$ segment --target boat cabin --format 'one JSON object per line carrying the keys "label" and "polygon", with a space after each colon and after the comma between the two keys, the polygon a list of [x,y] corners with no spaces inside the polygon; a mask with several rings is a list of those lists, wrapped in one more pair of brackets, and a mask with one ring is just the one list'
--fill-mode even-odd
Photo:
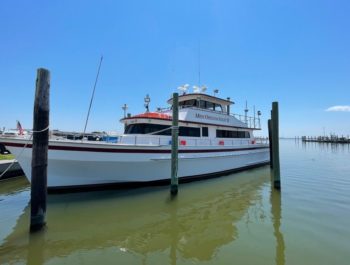
{"label": "boat cabin", "polygon": [[[256,129],[257,121],[253,126],[249,126],[248,117],[240,115],[235,115],[230,113],[230,106],[235,103],[228,99],[223,99],[210,95],[199,93],[193,93],[189,94],[184,94],[179,96],[179,137],[186,141],[197,138],[197,140],[209,140],[205,143],[212,145],[212,141],[215,140],[215,144],[225,145],[229,140],[233,146],[236,140],[243,140],[249,144],[253,139],[253,130]],[[124,136],[120,140],[128,136],[136,136],[140,138],[142,136],[148,136],[148,138],[153,138],[157,136],[166,137],[166,143],[168,144],[171,133],[172,119],[172,112],[171,108],[165,109],[159,109],[154,112],[149,112],[146,106],[146,112],[141,114],[126,117],[120,120],[125,126]],[[172,106],[172,98],[166,102]],[[159,143],[163,142],[159,139]]]}

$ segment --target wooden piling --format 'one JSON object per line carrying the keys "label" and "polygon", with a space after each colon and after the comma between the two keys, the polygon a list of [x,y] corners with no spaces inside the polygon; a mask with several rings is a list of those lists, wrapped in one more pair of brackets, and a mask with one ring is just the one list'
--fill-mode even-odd
{"label": "wooden piling", "polygon": [[271,119],[269,119],[268,122],[268,133],[269,143],[270,159],[270,167],[272,170],[273,166],[273,156],[272,151],[273,153],[272,146],[272,134]]}
{"label": "wooden piling", "polygon": [[176,195],[178,192],[178,175],[177,177],[178,171],[178,135],[179,131],[178,124],[178,93],[173,93],[172,110],[172,131],[171,162],[171,185],[170,189],[171,191],[171,195]]}
{"label": "wooden piling", "polygon": [[30,230],[31,232],[39,230],[45,225],[45,219],[47,195],[47,159],[48,155],[49,123],[49,108],[50,80],[50,71],[41,68],[37,70],[35,98],[34,106],[33,129],[32,163],[31,180],[31,211]]}
{"label": "wooden piling", "polygon": [[280,189],[280,172],[279,151],[279,119],[278,106],[278,102],[273,102],[272,105],[272,110],[271,125],[272,131],[271,129],[272,135],[272,151],[273,171],[273,180],[274,186],[276,189]]}

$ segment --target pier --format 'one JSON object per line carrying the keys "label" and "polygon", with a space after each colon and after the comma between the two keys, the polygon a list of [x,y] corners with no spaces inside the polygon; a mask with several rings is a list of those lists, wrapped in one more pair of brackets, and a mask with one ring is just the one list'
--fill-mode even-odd
{"label": "pier", "polygon": [[316,137],[304,136],[301,138],[303,142],[312,142],[325,143],[329,143],[346,144],[350,144],[350,140],[349,136],[346,137],[342,136],[340,137],[336,135],[332,135],[330,136],[320,136]]}

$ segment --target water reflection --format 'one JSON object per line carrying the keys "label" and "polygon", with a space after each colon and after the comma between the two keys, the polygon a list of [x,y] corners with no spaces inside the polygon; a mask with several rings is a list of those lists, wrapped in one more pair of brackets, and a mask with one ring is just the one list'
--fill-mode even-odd
{"label": "water reflection", "polygon": [[28,191],[30,186],[30,185],[24,175],[23,177],[19,177],[12,179],[5,180],[0,182],[0,199],[2,196],[6,197],[11,195],[15,195],[27,189]]}
{"label": "water reflection", "polygon": [[[19,218],[24,212],[24,210],[28,204],[28,200],[30,192],[29,182],[24,178],[18,178],[5,180],[0,182],[0,250],[5,238],[11,233],[15,227]],[[1,258],[0,261],[1,264]]]}
{"label": "water reflection", "polygon": [[239,173],[228,177],[182,185],[176,200],[169,200],[169,191],[167,187],[127,191],[117,191],[49,196],[47,217],[48,229],[37,236],[29,236],[29,190],[24,186],[19,187],[15,182],[0,185],[0,264],[145,264],[232,264],[233,259],[237,264],[306,264],[347,264],[350,258],[348,244],[350,233],[348,222],[350,217],[349,198],[350,182],[349,145],[339,145],[335,147],[330,144],[307,143],[291,140],[281,140],[281,162],[282,194],[270,188],[270,167]]}
{"label": "water reflection", "polygon": [[170,221],[172,229],[171,234],[171,238],[170,255],[169,257],[172,265],[175,265],[177,260],[177,253],[179,237],[178,230],[179,232],[179,224],[177,216],[178,201],[178,197],[177,196],[175,197],[171,197],[170,202],[173,203],[173,207],[171,207],[170,213]]}
{"label": "water reflection", "polygon": [[[135,264],[135,259],[144,264],[153,264],[155,256],[162,256],[167,252],[168,263],[175,265],[180,258],[195,261],[209,261],[214,259],[219,248],[232,242],[238,237],[236,223],[240,221],[250,206],[261,202],[262,195],[260,189],[269,179],[269,168],[267,167],[219,179],[183,185],[180,190],[179,196],[174,200],[169,200],[168,196],[169,192],[167,187],[127,191],[116,191],[59,195],[50,195],[47,216],[48,227],[45,231],[29,236],[28,231],[30,210],[28,206],[18,220],[16,226],[0,248],[0,257],[10,263],[43,264],[49,262],[53,264],[61,264],[64,257],[74,261],[83,253],[104,253],[120,261],[131,257]],[[277,214],[275,220],[280,220],[280,212],[273,210],[273,214]],[[276,233],[277,242],[281,243]]]}
{"label": "water reflection", "polygon": [[[331,153],[335,154],[340,153],[349,153],[350,151],[350,144],[333,143],[313,142],[306,142],[302,141],[302,147],[305,151],[308,150],[312,149],[322,151],[327,153]],[[299,146],[299,143],[298,145],[296,141],[296,146]]]}
{"label": "water reflection", "polygon": [[273,188],[271,188],[270,198],[271,208],[272,221],[274,230],[274,234],[276,241],[276,256],[275,260],[277,265],[284,265],[285,263],[285,244],[284,240],[283,235],[280,230],[281,224],[281,216],[282,218],[281,209],[281,193],[280,191]]}
{"label": "water reflection", "polygon": [[39,265],[44,264],[44,258],[45,240],[44,233],[38,232],[40,233],[34,233],[29,235],[29,239],[27,257],[27,265]]}

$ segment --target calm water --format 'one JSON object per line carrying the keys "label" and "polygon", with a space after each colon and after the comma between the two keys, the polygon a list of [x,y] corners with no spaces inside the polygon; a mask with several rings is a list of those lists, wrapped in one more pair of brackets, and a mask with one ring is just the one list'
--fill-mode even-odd
{"label": "calm water", "polygon": [[216,179],[184,184],[179,187],[179,196],[174,200],[170,200],[168,187],[147,188],[129,191],[111,191],[49,196],[47,216],[48,227],[44,232],[32,235],[28,234],[29,220],[29,203],[30,192],[25,178],[0,183],[0,264],[248,264],[305,264],[346,265],[350,264],[350,145],[303,144],[292,140],[280,140],[281,159],[282,193],[270,189],[270,170],[268,166]]}

